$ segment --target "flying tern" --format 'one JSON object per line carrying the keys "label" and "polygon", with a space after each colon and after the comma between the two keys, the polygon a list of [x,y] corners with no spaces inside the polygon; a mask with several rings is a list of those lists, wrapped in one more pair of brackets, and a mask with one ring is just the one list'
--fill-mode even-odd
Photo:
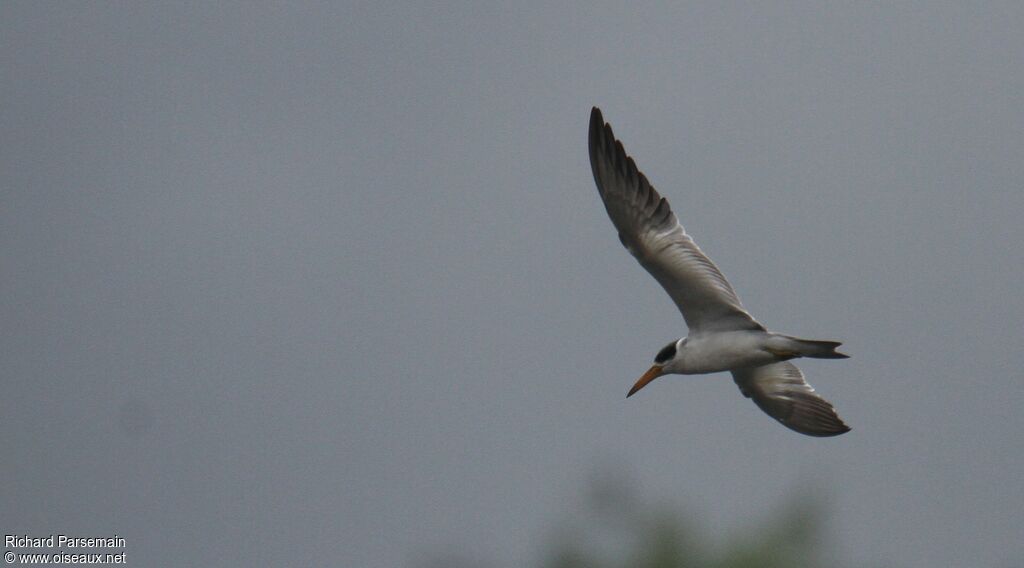
{"label": "flying tern", "polygon": [[851,430],[839,417],[830,403],[820,397],[790,360],[802,357],[840,359],[849,357],[835,350],[840,342],[802,339],[769,331],[746,311],[729,282],[681,226],[666,199],[660,196],[624,149],[597,107],[592,109],[589,130],[589,152],[593,175],[601,198],[624,246],[662,286],[680,310],[689,330],[688,336],[671,342],[658,352],[650,369],[639,378],[627,394],[628,398],[658,377],[668,374],[700,374],[730,371],[741,392],[766,413],[788,428],[805,435],[823,437],[840,435]]}

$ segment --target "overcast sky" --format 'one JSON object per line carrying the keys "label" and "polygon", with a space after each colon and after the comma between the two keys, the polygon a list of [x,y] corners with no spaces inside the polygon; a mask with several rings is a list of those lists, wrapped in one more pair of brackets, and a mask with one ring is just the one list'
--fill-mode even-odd
{"label": "overcast sky", "polygon": [[[1024,7],[1018,3],[758,3],[495,5],[367,2],[299,5],[3,2],[0,6],[0,355],[2,362],[0,532],[34,535],[124,536],[130,564],[411,566],[449,552],[482,565],[512,568],[537,563],[549,532],[579,503],[581,486],[602,466],[619,470],[647,500],[684,507],[715,536],[734,534],[810,484],[826,493],[832,552],[847,565],[1009,567],[1024,562],[1024,425],[1021,350],[1024,338]],[[760,322],[791,335],[844,341],[851,360],[802,362],[808,379],[854,430],[836,439],[812,439],[784,429],[742,397],[728,375],[662,378],[628,401],[623,395],[663,345],[687,332],[671,301],[619,244],[594,187],[585,136],[591,105],[599,106],[640,166]]]}

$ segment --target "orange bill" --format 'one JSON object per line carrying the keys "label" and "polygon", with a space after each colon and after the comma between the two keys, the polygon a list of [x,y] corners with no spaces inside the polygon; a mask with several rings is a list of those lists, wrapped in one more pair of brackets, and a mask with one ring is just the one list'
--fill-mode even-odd
{"label": "orange bill", "polygon": [[640,377],[628,393],[627,398],[631,396],[655,379],[665,374],[663,370],[662,366],[655,364],[646,372]]}

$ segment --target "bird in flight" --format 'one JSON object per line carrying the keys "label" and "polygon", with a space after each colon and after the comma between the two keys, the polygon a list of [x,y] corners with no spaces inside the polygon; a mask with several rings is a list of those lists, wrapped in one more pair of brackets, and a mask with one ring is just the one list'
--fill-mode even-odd
{"label": "bird in flight", "polygon": [[805,435],[823,437],[840,435],[851,430],[839,417],[830,403],[820,397],[790,360],[802,357],[840,359],[849,357],[835,350],[840,342],[802,339],[769,331],[745,310],[729,282],[680,225],[667,200],[658,193],[628,155],[597,107],[593,107],[589,129],[589,151],[592,170],[599,194],[624,246],[661,285],[678,307],[689,329],[688,336],[671,342],[658,352],[650,369],[638,379],[626,396],[631,396],[655,379],[666,374],[700,374],[730,371],[741,392],[766,413],[788,428]]}

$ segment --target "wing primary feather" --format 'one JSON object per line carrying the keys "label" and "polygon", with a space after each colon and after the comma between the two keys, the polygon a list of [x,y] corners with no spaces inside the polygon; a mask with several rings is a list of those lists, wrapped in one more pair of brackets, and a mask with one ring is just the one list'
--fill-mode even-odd
{"label": "wing primary feather", "polygon": [[728,282],[711,260],[707,258],[683,229],[667,200],[661,196],[627,153],[598,108],[594,107],[591,114],[588,142],[592,171],[597,188],[610,218],[618,231],[621,242],[666,291],[678,307],[691,331],[765,330],[746,310]]}
{"label": "wing primary feather", "polygon": [[836,436],[850,431],[829,402],[819,396],[805,380],[799,369],[789,361],[752,368],[740,369],[732,371],[736,383],[743,394],[754,401],[759,408],[788,428],[806,435],[818,437]]}
{"label": "wing primary feather", "polygon": [[666,199],[662,197],[651,217],[656,226],[661,226],[668,220],[672,213],[669,205]]}

